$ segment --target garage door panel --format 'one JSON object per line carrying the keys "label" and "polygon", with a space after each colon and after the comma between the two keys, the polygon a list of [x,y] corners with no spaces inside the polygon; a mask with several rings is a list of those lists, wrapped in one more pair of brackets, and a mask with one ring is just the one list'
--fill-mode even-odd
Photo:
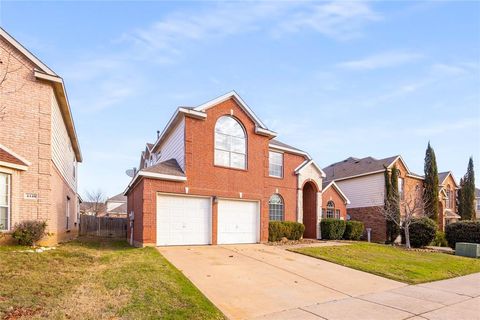
{"label": "garage door panel", "polygon": [[210,198],[206,198],[177,195],[169,195],[159,194],[157,197],[157,245],[198,245],[211,243],[211,202]]}
{"label": "garage door panel", "polygon": [[259,208],[259,203],[255,201],[246,201],[224,200],[220,199],[218,203],[218,244],[252,243],[259,242],[260,227]]}

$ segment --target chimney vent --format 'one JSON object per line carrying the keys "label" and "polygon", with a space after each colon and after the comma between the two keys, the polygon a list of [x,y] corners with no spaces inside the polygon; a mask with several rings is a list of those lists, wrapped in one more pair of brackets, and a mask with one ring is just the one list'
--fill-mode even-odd
{"label": "chimney vent", "polygon": [[157,130],[157,140],[160,136],[160,132],[161,131]]}

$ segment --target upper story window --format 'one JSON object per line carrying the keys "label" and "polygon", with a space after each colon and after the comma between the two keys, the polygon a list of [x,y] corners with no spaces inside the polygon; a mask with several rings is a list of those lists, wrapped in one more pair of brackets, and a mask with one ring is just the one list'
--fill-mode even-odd
{"label": "upper story window", "polygon": [[449,188],[447,188],[446,191],[446,207],[450,209],[451,207],[451,200],[450,202],[451,197],[451,193]]}
{"label": "upper story window", "polygon": [[274,194],[270,197],[269,202],[269,220],[272,221],[283,221],[284,219],[284,205],[282,197],[278,194]]}
{"label": "upper story window", "polygon": [[222,166],[240,169],[246,169],[247,156],[246,153],[246,134],[241,124],[231,116],[222,116],[217,121],[215,128],[215,137],[214,164]]}
{"label": "upper story window", "polygon": [[404,200],[404,178],[399,177],[398,180],[398,188],[399,198],[402,200]]}
{"label": "upper story window", "polygon": [[273,177],[283,177],[283,154],[278,152],[269,151],[269,175]]}
{"label": "upper story window", "polygon": [[10,225],[10,175],[4,173],[0,173],[0,230],[8,230]]}

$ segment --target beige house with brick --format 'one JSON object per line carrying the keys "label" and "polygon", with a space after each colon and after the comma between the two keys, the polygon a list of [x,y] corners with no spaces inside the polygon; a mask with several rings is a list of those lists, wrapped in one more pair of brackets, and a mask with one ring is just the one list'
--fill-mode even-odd
{"label": "beige house with brick", "polygon": [[77,163],[83,161],[67,96],[62,78],[38,59],[4,30],[0,27],[0,234],[0,243],[12,241],[8,234],[17,223],[28,220],[39,220],[47,222],[50,235],[42,241],[46,243],[54,243],[72,238],[77,234],[78,226]]}

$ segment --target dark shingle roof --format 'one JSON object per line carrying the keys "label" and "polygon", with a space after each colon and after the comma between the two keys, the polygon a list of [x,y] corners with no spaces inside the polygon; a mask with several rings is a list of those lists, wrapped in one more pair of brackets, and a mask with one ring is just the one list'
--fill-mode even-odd
{"label": "dark shingle roof", "polygon": [[440,184],[444,181],[450,172],[448,171],[446,172],[444,172],[438,173],[438,177],[439,183]]}
{"label": "dark shingle roof", "polygon": [[108,213],[126,214],[127,212],[127,203],[125,203],[121,205],[112,210],[108,211]]}
{"label": "dark shingle roof", "polygon": [[185,175],[183,171],[176,160],[174,159],[169,159],[169,160],[162,162],[144,169],[141,171],[163,174],[171,175],[180,176],[184,177]]}
{"label": "dark shingle roof", "polygon": [[124,193],[119,193],[121,194],[118,194],[112,197],[107,199],[107,201],[112,201],[123,202],[121,201],[125,202],[127,201],[127,197],[122,194]]}
{"label": "dark shingle roof", "polygon": [[0,147],[0,161],[24,166],[28,166],[29,165],[14,155]]}
{"label": "dark shingle roof", "polygon": [[306,152],[300,149],[296,148],[292,146],[282,142],[276,139],[271,139],[269,143],[274,146],[277,146],[292,149],[301,152],[306,153]]}
{"label": "dark shingle roof", "polygon": [[368,157],[360,159],[358,158],[350,157],[342,161],[332,164],[322,170],[325,172],[326,176],[325,180],[328,181],[346,178],[358,175],[371,173],[382,170],[390,165],[399,155],[394,156],[382,159],[376,159],[372,157]]}

